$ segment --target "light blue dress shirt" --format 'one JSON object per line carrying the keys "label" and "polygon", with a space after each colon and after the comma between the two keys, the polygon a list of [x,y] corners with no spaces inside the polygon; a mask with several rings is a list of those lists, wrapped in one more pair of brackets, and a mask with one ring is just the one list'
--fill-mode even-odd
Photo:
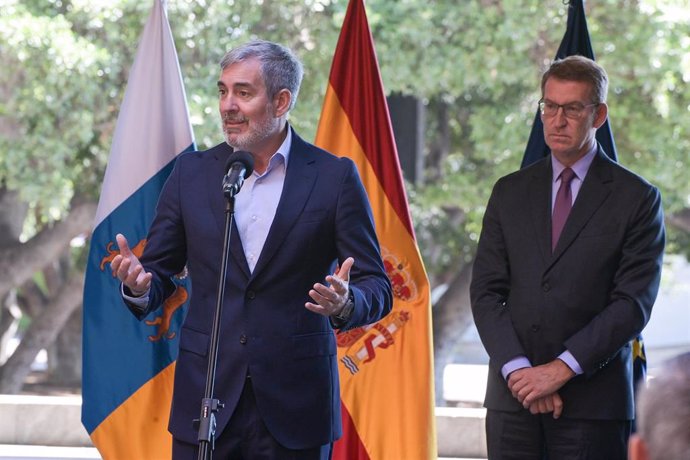
{"label": "light blue dress shirt", "polygon": [[270,158],[268,167],[264,173],[260,174],[255,171],[246,179],[240,192],[236,195],[235,210],[235,220],[249,269],[253,272],[264,245],[275,215],[282,192],[287,169],[292,138],[292,131],[288,128],[287,136],[275,154]]}

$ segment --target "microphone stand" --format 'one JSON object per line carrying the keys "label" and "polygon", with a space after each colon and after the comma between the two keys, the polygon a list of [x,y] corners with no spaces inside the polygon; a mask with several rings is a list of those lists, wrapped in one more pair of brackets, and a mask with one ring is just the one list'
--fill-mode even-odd
{"label": "microphone stand", "polygon": [[205,391],[201,404],[200,419],[194,421],[198,426],[198,439],[199,443],[198,460],[208,460],[212,458],[212,452],[214,448],[216,421],[215,413],[224,407],[223,403],[213,397],[216,374],[220,323],[225,287],[225,283],[232,223],[234,214],[235,200],[235,191],[224,186],[223,191],[227,201],[225,212],[226,216],[221,265],[218,284],[217,302],[212,324]]}

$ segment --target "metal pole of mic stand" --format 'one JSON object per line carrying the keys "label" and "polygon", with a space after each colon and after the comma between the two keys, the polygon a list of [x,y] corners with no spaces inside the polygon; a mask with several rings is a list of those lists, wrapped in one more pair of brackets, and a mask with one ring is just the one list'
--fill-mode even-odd
{"label": "metal pole of mic stand", "polygon": [[234,212],[235,198],[233,193],[225,191],[227,202],[225,213],[226,217],[221,265],[218,284],[217,303],[212,325],[205,392],[201,404],[201,413],[198,422],[198,439],[199,443],[198,460],[207,460],[212,458],[212,452],[214,448],[216,422],[215,413],[224,406],[218,399],[213,398],[217,361],[220,323],[225,287],[225,283],[232,223]]}

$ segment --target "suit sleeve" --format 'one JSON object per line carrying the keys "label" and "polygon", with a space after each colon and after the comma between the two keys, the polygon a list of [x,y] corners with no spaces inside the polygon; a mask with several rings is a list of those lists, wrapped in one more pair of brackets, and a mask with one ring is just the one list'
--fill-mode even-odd
{"label": "suit sleeve", "polygon": [[510,265],[504,237],[504,223],[500,213],[502,181],[498,181],[494,187],[486,209],[474,264],[470,292],[472,314],[482,342],[490,358],[491,368],[500,373],[502,367],[513,358],[526,355],[511,321],[508,302],[510,287]]}
{"label": "suit sleeve", "polygon": [[379,243],[376,234],[369,201],[354,164],[350,159],[344,159],[348,165],[347,170],[340,185],[335,220],[335,240],[338,259],[341,263],[348,257],[353,257],[355,261],[350,273],[350,285],[354,298],[354,309],[348,321],[341,327],[341,331],[373,323],[387,315],[392,310],[392,289],[381,258]]}
{"label": "suit sleeve", "polygon": [[146,245],[140,261],[144,267],[144,270],[153,274],[148,304],[143,309],[125,300],[130,311],[140,320],[159,307],[168,296],[176,289],[171,277],[183,271],[186,261],[186,250],[184,229],[180,214],[179,201],[180,172],[179,168],[180,162],[179,160],[173,169],[160,194],[154,218],[148,233]]}
{"label": "suit sleeve", "polygon": [[631,216],[622,246],[620,259],[614,275],[609,304],[583,328],[569,338],[564,344],[573,355],[586,374],[590,374],[605,366],[614,355],[627,343],[637,336],[648,322],[659,287],[665,238],[660,192],[650,185],[637,201]]}

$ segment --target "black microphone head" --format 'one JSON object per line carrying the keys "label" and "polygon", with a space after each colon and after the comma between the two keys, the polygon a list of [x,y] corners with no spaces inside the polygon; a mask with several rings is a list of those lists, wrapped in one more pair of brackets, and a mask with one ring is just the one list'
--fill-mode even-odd
{"label": "black microphone head", "polygon": [[252,154],[246,151],[235,151],[230,154],[227,160],[225,166],[225,174],[227,174],[232,165],[239,162],[244,166],[245,170],[244,178],[246,179],[253,172],[254,164],[254,158]]}

